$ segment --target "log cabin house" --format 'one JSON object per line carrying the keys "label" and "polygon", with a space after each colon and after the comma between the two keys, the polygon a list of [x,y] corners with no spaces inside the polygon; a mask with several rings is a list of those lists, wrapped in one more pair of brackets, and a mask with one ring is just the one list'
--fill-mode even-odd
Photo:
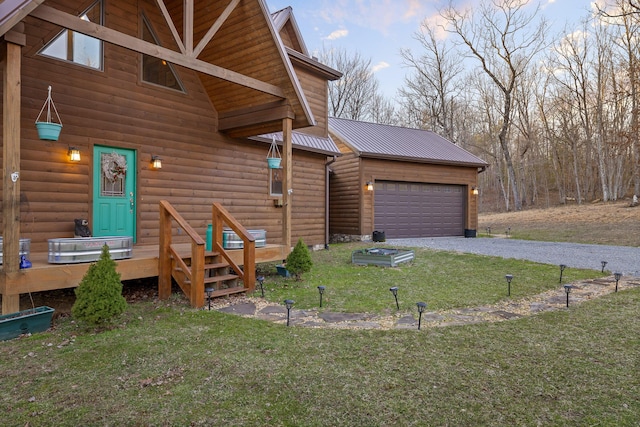
{"label": "log cabin house", "polygon": [[[214,296],[254,289],[256,262],[283,260],[298,237],[314,247],[328,243],[328,166],[340,153],[328,134],[327,81],[340,78],[340,73],[309,57],[289,8],[270,15],[264,0],[4,0],[0,5],[0,23],[2,78],[2,211],[3,263],[0,275],[3,314],[18,311],[21,293],[76,287],[88,267],[88,263],[50,263],[50,240],[74,237],[74,218],[87,219],[95,237],[126,236],[133,242],[132,257],[116,260],[123,280],[158,276],[160,298],[169,297],[173,277],[197,308],[204,304],[205,286],[214,288]],[[49,89],[63,128],[58,139],[41,140],[34,125]],[[281,169],[269,169],[265,158],[273,138],[278,138],[282,160]],[[223,227],[229,227],[243,241],[242,250],[224,250]],[[29,239],[32,268],[20,269],[20,239]],[[266,232],[266,246],[257,248],[254,228]],[[205,251],[207,228],[211,224],[212,251]]]}
{"label": "log cabin house", "polygon": [[[332,164],[330,202],[330,232],[332,241],[344,241],[393,238],[456,236],[475,237],[478,222],[477,199],[477,176],[488,167],[488,163],[431,131],[335,118],[329,118],[330,134],[343,155]],[[381,236],[376,239],[375,232]]]}

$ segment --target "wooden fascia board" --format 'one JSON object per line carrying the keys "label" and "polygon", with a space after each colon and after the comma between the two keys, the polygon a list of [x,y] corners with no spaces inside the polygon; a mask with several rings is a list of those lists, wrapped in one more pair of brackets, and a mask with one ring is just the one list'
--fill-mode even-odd
{"label": "wooden fascia board", "polygon": [[218,131],[224,131],[249,126],[261,123],[284,119],[287,118],[294,119],[295,115],[290,106],[281,102],[272,102],[256,106],[244,108],[219,114],[218,119]]}
{"label": "wooden fascia board", "polygon": [[486,166],[485,164],[466,162],[448,161],[446,160],[432,159],[417,157],[390,155],[366,152],[361,152],[359,157],[363,158],[385,160],[400,161],[416,163],[451,166],[474,168],[481,168]]}
{"label": "wooden fascia board", "polygon": [[5,0],[0,2],[0,36],[4,35],[23,19],[44,2],[44,0]]}
{"label": "wooden fascia board", "polygon": [[328,131],[335,136],[341,142],[351,150],[357,157],[361,157],[362,152],[354,145],[348,141],[345,137],[341,135],[337,132],[333,130]]}
{"label": "wooden fascia board", "polygon": [[287,52],[292,62],[308,70],[316,73],[327,79],[332,81],[340,79],[343,74],[339,71],[327,66],[312,58],[310,58],[299,52],[293,49],[286,47]]}
{"label": "wooden fascia board", "polygon": [[273,21],[264,0],[257,0],[269,29],[276,44],[276,47],[283,63],[288,76],[300,103],[306,119],[310,126],[315,126],[316,124],[311,108],[305,96],[296,74],[294,70],[284,45],[280,37],[279,32],[275,29]]}
{"label": "wooden fascia board", "polygon": [[140,53],[155,57],[178,65],[258,91],[281,98],[286,98],[283,90],[279,87],[221,67],[190,57],[178,52],[153,44],[106,27],[89,22],[47,6],[41,6],[30,13],[31,16],[98,39]]}

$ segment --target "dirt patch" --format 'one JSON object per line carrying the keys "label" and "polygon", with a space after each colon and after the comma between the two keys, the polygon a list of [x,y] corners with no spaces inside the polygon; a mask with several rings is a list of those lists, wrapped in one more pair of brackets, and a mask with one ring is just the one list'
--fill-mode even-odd
{"label": "dirt patch", "polygon": [[536,238],[541,240],[604,244],[627,246],[640,246],[640,207],[631,207],[628,202],[594,203],[579,205],[575,204],[543,209],[530,209],[517,212],[479,214],[478,233],[487,234],[490,227],[491,234],[504,235],[508,231],[513,237]]}

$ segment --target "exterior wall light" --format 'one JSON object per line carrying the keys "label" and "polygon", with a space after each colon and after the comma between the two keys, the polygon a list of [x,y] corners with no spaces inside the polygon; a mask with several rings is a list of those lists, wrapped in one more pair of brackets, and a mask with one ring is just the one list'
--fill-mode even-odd
{"label": "exterior wall light", "polygon": [[368,191],[373,191],[374,189],[374,187],[373,182],[369,181],[365,183],[365,189]]}
{"label": "exterior wall light", "polygon": [[159,156],[153,155],[151,159],[151,167],[154,169],[161,169],[162,167],[162,160]]}
{"label": "exterior wall light", "polygon": [[75,147],[69,147],[68,152],[69,160],[72,162],[79,162],[81,159],[81,155],[79,150]]}
{"label": "exterior wall light", "polygon": [[477,187],[473,186],[471,189],[471,194],[477,196],[479,193],[479,191]]}

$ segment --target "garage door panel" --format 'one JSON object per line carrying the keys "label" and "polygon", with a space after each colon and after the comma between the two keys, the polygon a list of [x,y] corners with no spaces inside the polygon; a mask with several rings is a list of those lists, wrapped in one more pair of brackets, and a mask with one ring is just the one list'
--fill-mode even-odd
{"label": "garage door panel", "polygon": [[426,237],[464,235],[464,210],[465,203],[463,186],[420,183],[410,183],[386,181],[376,181],[375,186],[374,218],[375,230],[384,231],[387,238]]}

